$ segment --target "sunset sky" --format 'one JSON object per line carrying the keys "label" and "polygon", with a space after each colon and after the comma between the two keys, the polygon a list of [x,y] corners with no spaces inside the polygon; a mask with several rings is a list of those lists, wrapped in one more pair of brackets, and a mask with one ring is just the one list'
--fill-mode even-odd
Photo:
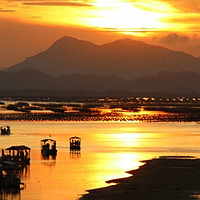
{"label": "sunset sky", "polygon": [[81,0],[72,1],[66,0],[0,0],[0,63],[0,68],[9,66],[23,60],[27,57],[31,56],[47,48],[55,41],[61,37],[66,35],[93,42],[99,44],[112,41],[121,38],[130,38],[147,42],[153,44],[167,47],[176,50],[184,51],[195,56],[200,56],[200,11],[200,0],[134,0]]}

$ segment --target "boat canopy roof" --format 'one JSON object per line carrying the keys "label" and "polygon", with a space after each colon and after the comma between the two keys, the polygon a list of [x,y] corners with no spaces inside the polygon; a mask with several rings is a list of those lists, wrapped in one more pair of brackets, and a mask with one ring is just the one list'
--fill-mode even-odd
{"label": "boat canopy roof", "polygon": [[6,125],[8,126],[5,125],[3,125],[2,124],[1,129],[6,128],[10,128],[10,126]]}
{"label": "boat canopy roof", "polygon": [[74,140],[73,139],[77,140],[81,140],[81,138],[76,136],[72,137],[70,137],[70,140]]}
{"label": "boat canopy roof", "polygon": [[12,146],[6,149],[7,150],[28,150],[32,149],[24,145],[19,145],[21,146]]}
{"label": "boat canopy roof", "polygon": [[50,139],[45,139],[41,140],[41,142],[45,142],[43,143],[50,141],[50,142],[54,142],[56,140]]}

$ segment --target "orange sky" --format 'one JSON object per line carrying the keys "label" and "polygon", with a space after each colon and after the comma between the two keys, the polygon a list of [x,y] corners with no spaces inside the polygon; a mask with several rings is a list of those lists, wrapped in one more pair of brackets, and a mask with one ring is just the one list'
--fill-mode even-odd
{"label": "orange sky", "polygon": [[0,62],[0,67],[6,67],[21,61],[28,57],[48,48],[54,41],[65,35],[72,36],[81,39],[91,41],[98,44],[112,41],[116,39],[128,37],[138,40],[142,40],[148,43],[164,46],[176,50],[184,51],[195,56],[200,56],[200,37],[199,33],[200,9],[200,0],[153,0],[83,0],[7,0],[0,0],[0,53],[1,57]]}

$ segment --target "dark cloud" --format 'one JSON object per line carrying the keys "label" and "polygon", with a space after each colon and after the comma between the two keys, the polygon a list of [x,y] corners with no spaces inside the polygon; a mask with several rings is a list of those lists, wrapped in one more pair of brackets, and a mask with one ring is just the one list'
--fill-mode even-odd
{"label": "dark cloud", "polygon": [[24,5],[31,5],[35,6],[33,5],[48,6],[66,6],[83,7],[89,7],[93,5],[89,4],[90,3],[93,1],[85,0],[81,1],[67,0],[61,0],[57,1],[53,0],[6,0],[9,2],[20,2]]}
{"label": "dark cloud", "polygon": [[[9,2],[54,2],[51,0],[6,0]],[[90,3],[94,1],[86,0],[79,1],[71,0],[60,0],[57,2],[66,2],[71,3],[69,2],[78,3],[83,3],[81,4]]]}
{"label": "dark cloud", "polygon": [[26,2],[22,4],[25,5],[31,5],[35,6],[33,5],[48,6],[68,6],[83,7],[89,7],[93,5],[83,3],[69,2],[49,2],[43,1],[45,2]]}
{"label": "dark cloud", "polygon": [[166,35],[162,35],[154,37],[150,42],[151,43],[159,46],[163,46],[170,49],[178,51],[182,51],[190,54],[194,56],[200,56],[200,35],[199,33],[191,34],[191,32],[188,36],[185,32],[185,34],[177,33],[170,33]]}
{"label": "dark cloud", "polygon": [[0,8],[0,12],[15,12],[15,10],[9,10]]}
{"label": "dark cloud", "polygon": [[180,43],[187,42],[189,41],[189,37],[184,35],[180,35],[176,33],[170,33],[172,34],[168,34],[167,36],[160,38],[160,41],[167,44],[176,43]]}
{"label": "dark cloud", "polygon": [[84,7],[89,7],[93,5],[89,4],[91,1],[86,0],[82,1],[77,1],[61,0],[57,1],[53,0],[7,0],[11,2],[13,1],[14,2],[22,2],[23,5],[33,5],[50,6],[67,6]]}

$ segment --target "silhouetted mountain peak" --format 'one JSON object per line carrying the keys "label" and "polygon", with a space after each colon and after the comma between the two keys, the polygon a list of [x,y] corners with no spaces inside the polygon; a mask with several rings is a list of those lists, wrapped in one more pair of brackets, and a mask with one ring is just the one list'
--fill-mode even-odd
{"label": "silhouetted mountain peak", "polygon": [[152,45],[126,38],[102,45],[96,45],[90,42],[76,39],[72,37],[65,36],[56,41],[49,49],[27,59],[23,62],[10,67],[8,70],[16,70],[26,68],[32,68],[40,70],[55,77],[64,74],[72,74],[76,73],[84,75],[90,73],[103,76],[108,75],[112,75],[130,80],[137,77],[155,75],[160,71],[167,70],[174,72],[179,71],[191,71],[200,72],[200,60],[188,54],[181,52],[173,51],[165,48]]}
{"label": "silhouetted mountain peak", "polygon": [[128,46],[126,47],[131,46],[129,47],[138,46],[144,46],[148,44],[143,43],[145,42],[133,40],[129,38],[124,38],[126,39],[120,39],[110,43],[107,43],[101,46],[119,46],[124,47]]}
{"label": "silhouetted mountain peak", "polygon": [[73,47],[80,48],[82,46],[88,47],[95,46],[93,43],[87,41],[79,40],[75,38],[67,36],[65,36],[61,38],[55,42],[53,44],[50,48],[54,48],[58,49],[63,48]]}

